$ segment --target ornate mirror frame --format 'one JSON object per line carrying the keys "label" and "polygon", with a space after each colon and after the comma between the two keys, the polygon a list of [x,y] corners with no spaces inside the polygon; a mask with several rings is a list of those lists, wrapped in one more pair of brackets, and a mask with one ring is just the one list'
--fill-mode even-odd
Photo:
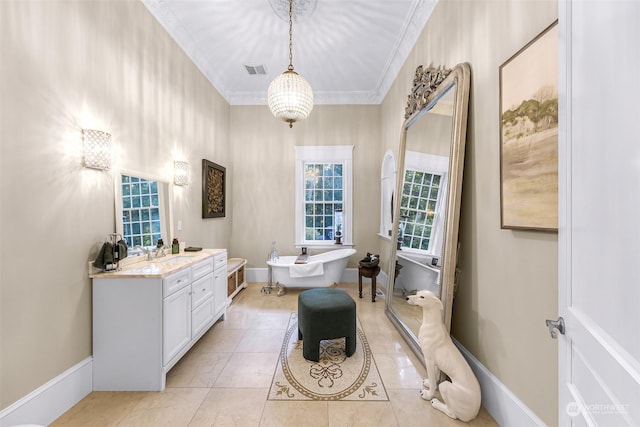
{"label": "ornate mirror frame", "polygon": [[[454,90],[453,97],[452,122],[446,195],[446,200],[443,236],[443,243],[440,260],[440,298],[443,304],[443,320],[446,330],[450,331],[456,272],[461,195],[468,112],[468,104],[470,85],[470,66],[462,62],[451,69],[418,66],[416,71],[412,89],[409,95],[402,130],[398,158],[396,194],[401,196],[404,183],[407,146],[407,133],[410,128],[437,104],[438,100],[450,90]],[[387,297],[385,311],[388,317],[403,336],[414,352],[424,364],[424,360],[417,337],[393,308],[397,253],[396,247],[400,223],[400,196],[394,202],[392,237],[392,244],[389,256]]]}

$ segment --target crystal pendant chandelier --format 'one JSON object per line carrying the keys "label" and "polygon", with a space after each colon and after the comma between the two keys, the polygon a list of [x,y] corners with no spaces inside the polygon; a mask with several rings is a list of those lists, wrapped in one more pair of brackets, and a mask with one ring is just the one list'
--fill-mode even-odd
{"label": "crystal pendant chandelier", "polygon": [[289,0],[289,64],[288,69],[274,79],[269,86],[267,95],[269,108],[275,117],[288,123],[291,129],[294,122],[305,119],[310,113],[313,107],[313,93],[311,88],[307,81],[294,70],[292,62],[292,30],[293,0]]}

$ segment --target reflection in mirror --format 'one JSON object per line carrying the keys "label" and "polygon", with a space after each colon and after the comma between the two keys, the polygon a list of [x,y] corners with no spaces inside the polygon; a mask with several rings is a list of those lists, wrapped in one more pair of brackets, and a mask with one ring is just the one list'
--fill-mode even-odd
{"label": "reflection in mirror", "polygon": [[396,185],[396,167],[395,156],[391,150],[387,150],[384,156],[381,169],[381,201],[380,224],[380,228],[379,235],[386,238],[390,238],[393,224],[393,196]]}
{"label": "reflection in mirror", "polygon": [[116,183],[116,227],[117,233],[121,234],[129,247],[129,256],[141,255],[144,251],[133,249],[137,246],[147,248],[155,247],[161,238],[165,245],[169,242],[171,221],[170,196],[171,187],[168,182],[137,173],[121,172]]}
{"label": "reflection in mirror", "polygon": [[406,339],[421,360],[422,356],[417,337],[422,320],[422,308],[407,304],[406,297],[422,290],[430,290],[441,298],[444,306],[443,320],[447,329],[451,328],[450,321],[455,273],[462,172],[464,157],[469,84],[469,69],[467,64],[460,64],[452,70],[418,68],[403,127],[399,157],[399,182],[397,188],[398,199],[394,208],[393,237],[397,243],[393,248],[390,258],[389,276],[394,278],[387,302],[387,314]]}
{"label": "reflection in mirror", "polygon": [[429,290],[440,296],[440,264],[442,257],[442,249],[447,191],[451,127],[452,123],[452,101],[456,85],[452,85],[430,110],[422,112],[412,124],[406,135],[404,173],[402,191],[400,202],[400,231],[398,236],[399,248],[397,252],[398,274],[394,287],[393,307],[412,332],[417,336],[422,313],[420,307],[406,304],[405,299],[420,290]]}

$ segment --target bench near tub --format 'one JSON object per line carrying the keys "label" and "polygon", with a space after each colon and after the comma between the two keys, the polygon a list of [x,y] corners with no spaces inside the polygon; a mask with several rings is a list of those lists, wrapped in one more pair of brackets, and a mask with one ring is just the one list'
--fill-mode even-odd
{"label": "bench near tub", "polygon": [[245,266],[246,267],[247,259],[237,258],[229,258],[227,261],[227,270],[228,280],[227,278],[228,285],[227,289],[228,297],[231,299],[243,289],[247,287]]}

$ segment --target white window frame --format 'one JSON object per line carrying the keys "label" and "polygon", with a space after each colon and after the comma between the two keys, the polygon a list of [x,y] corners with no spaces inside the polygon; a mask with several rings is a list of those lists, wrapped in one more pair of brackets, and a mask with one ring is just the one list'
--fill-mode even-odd
{"label": "white window frame", "polygon": [[305,240],[305,185],[304,167],[305,163],[341,163],[343,168],[343,229],[342,246],[353,246],[352,231],[353,208],[352,199],[352,181],[353,145],[338,145],[336,146],[295,146],[295,153],[296,158],[295,167],[295,247],[303,247],[322,248],[335,247],[335,241],[325,241]]}
{"label": "white window frame", "polygon": [[396,190],[396,182],[397,168],[394,153],[390,150],[386,150],[381,167],[381,200],[380,223],[379,236],[387,240],[391,240],[390,232],[393,227],[393,209],[392,202],[395,190]]}
{"label": "white window frame", "polygon": [[[421,253],[434,256],[440,256],[444,238],[443,232],[444,226],[444,220],[448,194],[448,181],[449,157],[423,153],[419,152],[407,151],[405,159],[405,169],[402,176],[403,182],[406,175],[406,171],[410,170],[441,175],[441,180],[432,232],[428,251],[418,249],[403,247],[403,251]],[[397,196],[402,198],[402,194]]]}

